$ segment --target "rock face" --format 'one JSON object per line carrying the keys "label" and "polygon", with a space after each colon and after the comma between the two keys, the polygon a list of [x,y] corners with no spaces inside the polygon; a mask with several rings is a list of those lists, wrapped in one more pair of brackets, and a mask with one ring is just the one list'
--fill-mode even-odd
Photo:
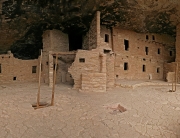
{"label": "rock face", "polygon": [[58,29],[66,33],[71,34],[82,35],[88,31],[90,23],[94,15],[97,10],[101,11],[101,24],[108,26],[106,27],[120,26],[120,27],[138,32],[147,32],[154,33],[167,34],[171,35],[175,37],[176,31],[176,26],[180,20],[180,0],[42,0],[0,0],[0,53],[5,53],[9,48],[13,52],[15,57],[26,59],[30,59],[37,58],[39,54],[39,51],[42,47],[42,35],[43,31],[51,29]]}

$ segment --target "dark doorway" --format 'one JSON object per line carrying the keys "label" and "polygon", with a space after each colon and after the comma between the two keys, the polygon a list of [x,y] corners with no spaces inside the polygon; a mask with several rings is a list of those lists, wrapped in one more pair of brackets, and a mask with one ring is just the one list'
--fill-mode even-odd
{"label": "dark doorway", "polygon": [[14,82],[16,79],[16,77],[13,77]]}
{"label": "dark doorway", "polygon": [[173,55],[171,50],[170,52],[170,56],[172,56]]}
{"label": "dark doorway", "polygon": [[147,66],[143,65],[142,70],[144,72],[146,72],[146,67]]}
{"label": "dark doorway", "polygon": [[129,50],[129,41],[125,39],[124,40],[124,44],[126,52],[127,51]]}
{"label": "dark doorway", "polygon": [[128,70],[128,63],[126,61],[124,64],[124,70]]}
{"label": "dark doorway", "polygon": [[105,34],[105,42],[109,42],[109,35],[107,34]]}
{"label": "dark doorway", "polygon": [[82,35],[78,34],[68,34],[69,40],[69,51],[77,50],[78,49],[82,49]]}
{"label": "dark doorway", "polygon": [[158,66],[157,71],[157,73],[160,73],[160,68]]}
{"label": "dark doorway", "polygon": [[152,40],[155,40],[155,36],[153,34],[152,36]]}

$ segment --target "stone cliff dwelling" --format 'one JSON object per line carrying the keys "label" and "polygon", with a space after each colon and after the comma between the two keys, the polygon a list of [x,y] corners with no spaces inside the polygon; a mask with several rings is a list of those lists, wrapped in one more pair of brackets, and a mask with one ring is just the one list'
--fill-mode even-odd
{"label": "stone cliff dwelling", "polygon": [[[133,80],[157,80],[172,81],[174,75],[175,63],[180,61],[178,54],[179,49],[177,46],[180,40],[180,26],[177,26],[177,33],[176,40],[169,35],[164,34],[138,33],[129,30],[125,30],[118,27],[108,28],[100,23],[100,12],[96,12],[92,21],[88,32],[76,43],[72,36],[66,34],[59,30],[46,30],[43,34],[43,49],[42,72],[42,82],[46,83],[52,86],[53,73],[55,58],[52,57],[58,56],[57,76],[56,83],[63,83],[67,82],[73,85],[73,88],[82,91],[105,92],[107,89],[115,87],[116,81],[120,79]],[[38,59],[32,60],[21,60],[13,57],[13,55],[9,50],[8,54],[0,55],[0,82],[29,81],[38,81],[38,65],[39,61]]]}

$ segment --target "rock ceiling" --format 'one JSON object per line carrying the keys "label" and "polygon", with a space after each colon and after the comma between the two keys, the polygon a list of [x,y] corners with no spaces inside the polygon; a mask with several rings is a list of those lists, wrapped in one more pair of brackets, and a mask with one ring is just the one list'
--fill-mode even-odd
{"label": "rock ceiling", "polygon": [[180,0],[0,0],[0,53],[3,53],[10,49],[14,52],[17,57],[36,58],[38,54],[38,49],[42,48],[42,40],[41,36],[43,31],[49,29],[59,29],[66,33],[73,33],[82,34],[88,31],[89,25],[92,19],[94,14],[97,10],[101,11],[101,23],[108,27],[117,26],[138,32],[148,32],[153,33],[168,34],[175,37],[176,33],[176,26],[180,21]]}

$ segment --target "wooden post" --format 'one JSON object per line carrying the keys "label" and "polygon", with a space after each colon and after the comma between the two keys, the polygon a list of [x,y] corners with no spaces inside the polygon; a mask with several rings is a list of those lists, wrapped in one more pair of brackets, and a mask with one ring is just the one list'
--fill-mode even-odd
{"label": "wooden post", "polygon": [[175,90],[176,92],[177,81],[178,69],[178,63],[176,63],[175,74]]}
{"label": "wooden post", "polygon": [[58,54],[56,54],[55,69],[54,67],[53,74],[53,84],[52,93],[51,106],[55,105],[54,104],[54,93],[55,89],[56,77],[57,63],[58,58]]}
{"label": "wooden post", "polygon": [[39,66],[39,83],[38,88],[37,101],[37,109],[39,107],[40,103],[40,93],[41,79],[41,70],[42,56],[42,49],[41,51],[40,59]]}

